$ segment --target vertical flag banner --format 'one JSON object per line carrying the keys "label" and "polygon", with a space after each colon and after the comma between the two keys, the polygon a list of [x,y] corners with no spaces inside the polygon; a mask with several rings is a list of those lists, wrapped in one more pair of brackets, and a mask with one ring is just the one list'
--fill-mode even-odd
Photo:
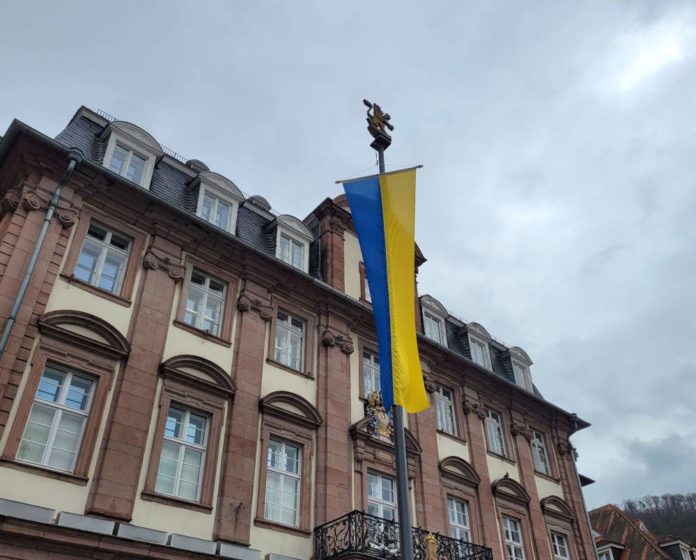
{"label": "vertical flag banner", "polygon": [[375,317],[380,361],[380,380],[383,403],[388,412],[393,404],[401,405],[407,412],[414,413],[427,409],[429,404],[421,369],[416,336],[415,299],[415,190],[416,168],[343,182],[360,244]]}

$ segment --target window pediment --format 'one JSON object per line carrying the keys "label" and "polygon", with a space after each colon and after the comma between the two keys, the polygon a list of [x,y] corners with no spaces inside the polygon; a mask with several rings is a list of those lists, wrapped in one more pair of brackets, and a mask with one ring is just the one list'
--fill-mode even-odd
{"label": "window pediment", "polygon": [[506,476],[497,480],[492,483],[492,488],[493,492],[496,497],[505,499],[525,505],[528,505],[530,501],[530,497],[528,493],[521,484],[513,479]]}
{"label": "window pediment", "polygon": [[238,203],[244,202],[244,196],[240,189],[230,180],[218,173],[210,171],[203,171],[197,176],[192,183],[192,186],[203,186],[233,199]]}
{"label": "window pediment", "polygon": [[277,216],[276,220],[278,228],[281,228],[288,233],[290,233],[309,243],[311,243],[314,239],[311,232],[304,223],[297,218],[287,214]]}
{"label": "window pediment", "polygon": [[515,360],[527,366],[534,364],[530,358],[526,352],[522,349],[516,346],[508,349],[509,354],[511,359]]}
{"label": "window pediment", "polygon": [[455,456],[451,456],[440,461],[439,467],[442,475],[452,478],[461,483],[472,486],[477,487],[480,481],[480,477],[475,471],[473,467],[465,460]]}
{"label": "window pediment", "polygon": [[426,294],[420,298],[422,306],[426,307],[433,312],[442,318],[445,319],[449,314],[446,308],[436,299],[430,295]]}
{"label": "window pediment", "polygon": [[80,347],[84,347],[110,357],[122,358],[128,355],[132,349],[124,336],[113,326],[100,318],[85,312],[70,310],[58,310],[46,313],[39,321],[39,327],[42,333],[49,334],[55,338],[62,339]]}
{"label": "window pediment", "polygon": [[126,121],[114,121],[105,128],[103,135],[105,137],[115,134],[124,140],[128,140],[137,145],[140,149],[148,152],[157,157],[163,156],[163,151],[160,145],[153,136],[143,129],[133,124]]}
{"label": "window pediment", "polygon": [[228,398],[233,396],[236,391],[236,386],[230,375],[217,365],[206,359],[192,355],[181,355],[170,358],[160,365],[160,372],[163,377],[173,379],[184,385],[210,393]]}
{"label": "window pediment", "polygon": [[[392,450],[394,448],[393,435],[390,437],[373,435],[370,428],[371,418],[365,417],[351,426],[350,431],[354,441],[359,441],[363,443],[368,447]],[[406,453],[414,456],[422,454],[422,448],[417,440],[409,430],[405,429]]]}
{"label": "window pediment", "polygon": [[321,415],[313,405],[303,398],[296,394],[285,391],[277,391],[267,395],[261,399],[259,404],[261,409],[264,413],[279,417],[285,420],[289,420],[314,429],[318,428],[323,422]]}
{"label": "window pediment", "polygon": [[549,496],[541,500],[542,511],[546,514],[551,516],[560,518],[567,521],[574,521],[576,517],[573,511],[567,503],[561,498],[557,496]]}
{"label": "window pediment", "polygon": [[491,342],[492,337],[484,327],[478,323],[474,322],[471,322],[466,325],[467,332],[487,342]]}

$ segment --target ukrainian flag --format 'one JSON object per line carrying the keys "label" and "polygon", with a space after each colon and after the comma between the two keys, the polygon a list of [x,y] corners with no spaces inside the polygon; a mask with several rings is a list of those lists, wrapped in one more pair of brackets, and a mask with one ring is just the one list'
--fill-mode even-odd
{"label": "ukrainian flag", "polygon": [[401,405],[407,412],[416,413],[429,407],[421,369],[416,338],[414,241],[415,219],[415,184],[416,168],[343,182],[360,244],[375,317],[380,359],[380,375],[382,399],[386,410],[390,411],[392,404]]}

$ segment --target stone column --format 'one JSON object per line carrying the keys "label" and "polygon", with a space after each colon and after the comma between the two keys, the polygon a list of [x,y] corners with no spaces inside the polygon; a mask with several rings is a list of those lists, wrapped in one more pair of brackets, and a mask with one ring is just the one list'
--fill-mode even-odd
{"label": "stone column", "polygon": [[224,445],[219,495],[216,514],[215,538],[249,545],[251,524],[255,513],[251,511],[259,436],[259,405],[265,350],[266,327],[273,314],[269,295],[266,289],[246,279],[237,303],[238,316],[235,336],[232,375],[238,389],[228,419]]}
{"label": "stone column", "polygon": [[514,439],[515,451],[518,463],[522,485],[530,496],[530,501],[528,505],[529,513],[529,520],[536,551],[536,559],[541,560],[552,560],[549,539],[536,485],[534,466],[530,444],[532,437],[531,431],[525,424],[524,420],[520,414],[513,411],[510,430]]}
{"label": "stone column", "polygon": [[480,519],[479,532],[482,536],[479,543],[488,547],[492,550],[494,560],[504,560],[501,556],[501,550],[498,531],[498,524],[487,460],[487,447],[484,432],[483,422],[486,415],[485,410],[477,401],[477,395],[465,388],[465,399],[463,405],[467,427],[468,443],[472,466],[480,478],[478,493]]}
{"label": "stone column", "polygon": [[131,343],[132,351],[116,386],[109,419],[102,443],[102,448],[88,502],[87,512],[127,521],[131,519],[134,506],[150,423],[155,404],[159,368],[171,320],[171,311],[175,296],[175,284],[183,279],[184,269],[181,263],[181,249],[176,245],[155,234],[143,260],[144,269],[131,319],[128,337]]}
{"label": "stone column", "polygon": [[319,317],[321,344],[319,348],[316,383],[317,387],[317,405],[323,421],[317,432],[315,503],[315,525],[319,525],[337,518],[351,510],[352,472],[353,468],[352,461],[350,429],[350,355],[355,351],[346,323],[340,319],[331,310],[327,310]]}
{"label": "stone column", "polygon": [[[422,447],[422,452],[420,456],[420,478],[416,485],[416,509],[417,519],[412,521],[414,526],[420,526],[429,531],[444,534],[449,534],[447,514],[444,508],[439,471],[439,454],[437,440],[437,424],[436,411],[434,405],[418,414],[409,414],[409,429]],[[431,398],[436,387],[433,383],[427,382],[426,388]]]}

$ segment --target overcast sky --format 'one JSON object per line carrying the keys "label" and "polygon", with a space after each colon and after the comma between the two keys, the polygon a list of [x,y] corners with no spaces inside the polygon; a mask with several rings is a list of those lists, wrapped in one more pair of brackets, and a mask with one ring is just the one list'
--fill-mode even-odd
{"label": "overcast sky", "polygon": [[393,116],[395,142],[386,155],[388,169],[424,163],[418,178],[417,240],[428,261],[419,274],[419,289],[438,298],[452,313],[484,325],[496,337],[525,349],[535,362],[531,372],[544,397],[594,424],[572,438],[580,453],[580,471],[598,481],[585,491],[589,507],[654,493],[696,492],[696,3],[684,1],[596,1],[304,2],[300,0],[272,2],[45,2],[0,0],[0,135],[15,117],[54,137],[82,103],[144,127],[163,144],[231,178],[244,192],[266,196],[276,210],[303,218],[325,197],[340,194],[334,180],[377,172],[365,125],[362,98],[374,100]]}

